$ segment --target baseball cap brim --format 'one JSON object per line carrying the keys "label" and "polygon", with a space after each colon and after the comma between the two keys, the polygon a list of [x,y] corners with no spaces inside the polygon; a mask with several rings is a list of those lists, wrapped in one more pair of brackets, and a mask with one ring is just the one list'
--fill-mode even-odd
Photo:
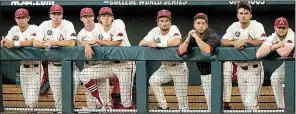
{"label": "baseball cap brim", "polygon": [[62,13],[64,12],[58,11],[52,11],[51,14],[54,13]]}
{"label": "baseball cap brim", "polygon": [[287,27],[288,28],[290,26],[286,25],[278,25],[275,27]]}

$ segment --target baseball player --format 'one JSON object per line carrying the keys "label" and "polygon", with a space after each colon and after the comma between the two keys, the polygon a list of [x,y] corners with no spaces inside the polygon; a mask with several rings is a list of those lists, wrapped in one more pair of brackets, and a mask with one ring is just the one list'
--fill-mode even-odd
{"label": "baseball player", "polygon": [[[50,8],[50,15],[51,20],[46,21],[42,22],[39,26],[41,30],[42,30],[44,34],[44,38],[38,38],[34,39],[34,45],[37,47],[49,49],[52,47],[62,46],[63,47],[74,46],[77,38],[76,37],[76,33],[73,25],[72,22],[65,20],[61,19],[63,18],[63,8],[59,5],[52,5]],[[53,93],[53,97],[55,102],[55,106],[58,110],[62,108],[62,99],[61,94],[62,96],[61,77],[61,63],[57,61],[50,61],[48,65],[48,73],[50,86]]]}
{"label": "baseball player", "polygon": [[[261,58],[266,56],[271,52],[275,51],[282,57],[292,57],[293,52],[292,51],[294,48],[294,33],[291,28],[289,28],[288,20],[283,17],[278,17],[275,21],[274,25],[275,33],[268,37],[262,45],[258,50],[256,54],[256,58]],[[271,78],[271,83],[276,101],[278,109],[284,109],[285,107],[283,91],[282,84],[284,84],[285,80],[285,65],[284,63],[272,73]]]}
{"label": "baseball player", "polygon": [[[86,97],[87,105],[89,109],[102,108],[111,108],[110,104],[109,93],[109,79],[107,78],[103,79],[98,79],[89,81],[89,83],[85,84],[86,87],[88,91],[86,91]],[[78,34],[78,38],[77,36],[80,45],[86,41],[89,41],[94,40],[99,38],[99,33],[100,33],[99,29],[99,25],[94,22],[95,16],[93,10],[90,8],[82,8],[80,14],[80,20],[84,23],[84,27]],[[89,67],[95,65],[100,64],[100,62],[92,61],[87,61],[84,66],[87,67]],[[87,49],[87,48],[91,48],[91,46],[87,44],[82,45]],[[99,86],[90,86],[92,87],[88,86],[93,84],[90,83],[94,83],[98,85]],[[84,76],[80,74],[79,78],[84,78]],[[77,90],[77,86],[79,85],[75,85],[75,91]],[[103,106],[102,103],[103,101],[103,104],[107,104],[107,106]],[[99,90],[101,93],[102,94],[99,94]],[[97,70],[95,69],[90,69],[93,70]],[[79,75],[79,72],[76,73]],[[93,72],[95,71],[90,71]]]}
{"label": "baseball player", "polygon": [[[113,76],[117,76],[119,80],[121,98],[121,102],[123,106],[123,109],[132,109],[131,98],[131,91],[134,74],[134,63],[129,61],[113,61],[115,62],[107,61],[99,62],[94,63],[96,64],[91,66],[87,67],[80,72],[80,79],[89,90],[97,90],[97,88],[93,88],[97,85],[93,81],[93,79],[101,79],[112,78]],[[91,45],[110,46],[130,46],[130,45],[125,28],[125,25],[123,21],[119,19],[114,20],[114,16],[111,7],[102,7],[99,12],[98,18],[99,22],[97,25],[96,33],[94,34],[92,39],[86,41],[82,40],[82,44],[85,48],[85,54],[86,58],[91,59],[93,52]],[[109,105],[102,102],[102,105]],[[86,36],[78,36],[83,38]]]}
{"label": "baseball player", "polygon": [[[153,73],[149,80],[150,87],[151,87],[159,104],[158,110],[159,109],[169,109],[165,98],[164,95],[161,85],[170,81],[173,80],[179,105],[179,109],[182,110],[187,110],[189,109],[188,104],[187,92],[188,88],[188,70],[185,62],[168,62],[162,61],[162,65],[160,67],[157,71]],[[140,43],[139,46],[147,46],[151,48],[162,47],[170,47],[179,46],[181,42],[181,34],[179,30],[176,25],[172,25],[171,21],[171,12],[167,10],[160,10],[157,14],[157,27],[153,28],[144,38]]]}
{"label": "baseball player", "polygon": [[[222,46],[234,46],[235,49],[240,50],[249,45],[253,46],[257,46],[261,45],[266,38],[266,36],[263,25],[260,23],[254,20],[250,20],[252,17],[252,10],[250,5],[245,1],[241,1],[243,2],[238,3],[237,10],[237,16],[239,20],[239,22],[235,22],[230,26],[229,27],[226,32],[222,38],[221,43]],[[249,110],[256,110],[258,109],[257,105],[258,101],[258,95],[260,91],[261,86],[263,82],[264,74],[262,65],[261,61],[251,61],[247,62],[243,61],[245,62],[236,62],[234,63],[238,65],[237,74],[238,72],[238,84],[243,103],[246,109]]]}
{"label": "baseball player", "polygon": [[[15,10],[15,20],[17,24],[17,26],[13,26],[8,32],[8,33],[5,37],[1,42],[2,47],[7,48],[18,47],[22,47],[33,46],[33,39],[40,38],[44,37],[43,36],[42,31],[39,30],[38,26],[28,24],[29,20],[30,20],[29,13],[26,9],[22,8]],[[42,66],[41,67],[40,61],[21,61],[20,72],[20,76],[21,86],[25,102],[28,108],[35,108],[37,107],[39,92],[40,86],[40,82],[42,74],[41,70]]]}
{"label": "baseball player", "polygon": [[[189,31],[188,35],[186,39],[178,49],[178,56],[182,56],[186,54],[191,51],[193,46],[198,46],[203,53],[208,54],[212,53],[217,46],[218,46],[220,42],[217,35],[216,31],[208,27],[208,16],[203,13],[199,13],[195,15],[193,19],[194,21],[193,27],[195,28],[190,31]],[[209,62],[197,62],[197,67],[201,74],[201,78],[202,84],[209,111],[211,108],[211,63]]]}

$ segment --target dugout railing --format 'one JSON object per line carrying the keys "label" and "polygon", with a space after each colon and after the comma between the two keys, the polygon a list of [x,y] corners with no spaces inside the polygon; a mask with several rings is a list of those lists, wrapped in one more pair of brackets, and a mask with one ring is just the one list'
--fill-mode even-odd
{"label": "dugout railing", "polygon": [[[136,61],[136,93],[142,93],[140,94],[136,94],[136,111],[139,113],[149,113],[148,102],[149,104],[148,95],[148,68],[147,61],[196,61],[194,62],[203,61],[211,61],[212,69],[212,89],[211,102],[212,104],[211,113],[223,113],[223,99],[222,95],[223,89],[223,71],[222,69],[224,61],[257,61],[255,54],[258,48],[259,47],[248,47],[241,51],[237,51],[232,47],[218,47],[214,53],[207,55],[200,51],[199,48],[194,48],[191,53],[184,57],[179,57],[177,54],[177,48],[152,49],[145,47],[132,46],[130,47],[94,47],[94,55],[92,60],[98,60],[102,61],[109,60],[111,61],[126,60]],[[84,56],[84,48],[77,46],[75,47],[63,47],[53,48],[49,50],[35,48],[31,47],[21,48],[13,48],[9,49],[5,48],[1,48],[1,57],[0,64],[4,61],[27,61],[31,60],[44,61],[61,61],[62,67],[62,112],[69,113],[74,113],[73,98],[73,61],[83,61],[87,59]],[[275,53],[273,53],[268,56],[260,60],[275,61],[284,61],[286,65],[285,82],[285,92],[286,90],[285,99],[285,113],[295,113],[295,73],[294,58],[281,58]],[[0,111],[4,112],[3,99],[2,94],[0,94]],[[2,77],[0,83],[0,91],[2,91]],[[2,68],[0,68],[1,77],[2,75]]]}

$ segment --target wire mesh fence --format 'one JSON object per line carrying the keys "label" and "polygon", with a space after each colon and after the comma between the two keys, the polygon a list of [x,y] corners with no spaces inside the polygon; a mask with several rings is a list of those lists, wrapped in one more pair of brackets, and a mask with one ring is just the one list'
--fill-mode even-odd
{"label": "wire mesh fence", "polygon": [[[77,64],[74,64],[73,68],[74,102],[75,112],[83,113],[90,112],[104,113],[109,112],[136,112],[135,91],[135,62],[131,61],[83,61],[84,69],[79,69]],[[224,113],[284,113],[284,70],[284,64],[277,68],[270,77],[261,73],[263,68],[252,65],[247,68],[251,68],[251,73],[245,73],[242,67],[231,62],[225,62],[223,66],[224,73],[223,106]],[[149,112],[156,113],[207,113],[211,112],[211,74],[200,75],[201,82],[200,85],[189,85],[189,69],[185,62],[174,62],[164,61],[160,67],[149,76],[149,92],[148,96],[149,100]],[[61,112],[61,101],[62,97],[61,82],[61,66],[60,62],[49,62],[45,65],[37,61],[25,61],[20,62],[19,73],[16,73],[16,84],[3,84],[3,99],[6,112]],[[40,94],[42,87],[40,87],[45,75],[48,69],[48,79],[50,87],[45,94]],[[247,109],[253,103],[256,109]],[[250,84],[241,85],[240,83],[248,83],[253,82]],[[269,81],[270,83],[263,83],[263,81]],[[255,81],[260,87],[255,86]],[[255,78],[251,78],[253,74],[255,74]],[[172,85],[165,83],[172,82]],[[276,89],[273,87],[281,87]],[[241,90],[245,88],[245,92]],[[241,96],[245,93],[245,97]],[[243,71],[243,74],[238,73]],[[255,99],[252,99],[252,94]],[[9,67],[5,65],[2,67]]]}

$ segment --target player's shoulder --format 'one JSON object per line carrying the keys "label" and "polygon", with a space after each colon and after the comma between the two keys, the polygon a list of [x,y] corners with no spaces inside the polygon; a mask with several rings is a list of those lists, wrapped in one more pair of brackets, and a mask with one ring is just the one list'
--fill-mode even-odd
{"label": "player's shoulder", "polygon": [[290,28],[288,30],[288,35],[294,35],[294,31]]}
{"label": "player's shoulder", "polygon": [[269,36],[266,38],[271,39],[275,39],[277,36],[276,32],[273,33]]}
{"label": "player's shoulder", "polygon": [[288,39],[294,39],[294,31],[290,28],[289,27],[288,32],[286,37],[288,37]]}
{"label": "player's shoulder", "polygon": [[18,26],[14,25],[15,26],[11,27],[10,31],[17,31],[18,30]]}
{"label": "player's shoulder", "polygon": [[63,26],[73,26],[73,23],[72,22],[65,19],[62,20]]}
{"label": "player's shoulder", "polygon": [[51,20],[46,20],[48,21],[44,21],[38,26],[45,26],[50,25]]}
{"label": "player's shoulder", "polygon": [[234,22],[228,27],[232,29],[233,29],[238,27],[240,23],[237,21],[238,22]]}
{"label": "player's shoulder", "polygon": [[29,24],[29,28],[36,30],[40,28],[36,25],[35,24],[31,24],[30,26]]}
{"label": "player's shoulder", "polygon": [[160,32],[160,28],[159,27],[155,27],[151,29],[150,32],[151,32],[155,33]]}
{"label": "player's shoulder", "polygon": [[254,28],[261,27],[263,27],[263,24],[255,20],[251,20],[250,23]]}
{"label": "player's shoulder", "polygon": [[217,34],[217,32],[213,29],[209,27],[208,29],[207,27],[206,33],[211,34]]}
{"label": "player's shoulder", "polygon": [[119,19],[115,19],[113,22],[113,23],[115,26],[119,26],[123,25],[124,27],[125,23],[122,21],[124,20]]}
{"label": "player's shoulder", "polygon": [[117,23],[124,23],[123,20],[120,19],[116,19],[112,22]]}
{"label": "player's shoulder", "polygon": [[83,27],[78,33],[78,36],[83,34],[85,30]]}
{"label": "player's shoulder", "polygon": [[177,29],[178,31],[178,27],[175,25],[171,25],[171,28],[175,30]]}

